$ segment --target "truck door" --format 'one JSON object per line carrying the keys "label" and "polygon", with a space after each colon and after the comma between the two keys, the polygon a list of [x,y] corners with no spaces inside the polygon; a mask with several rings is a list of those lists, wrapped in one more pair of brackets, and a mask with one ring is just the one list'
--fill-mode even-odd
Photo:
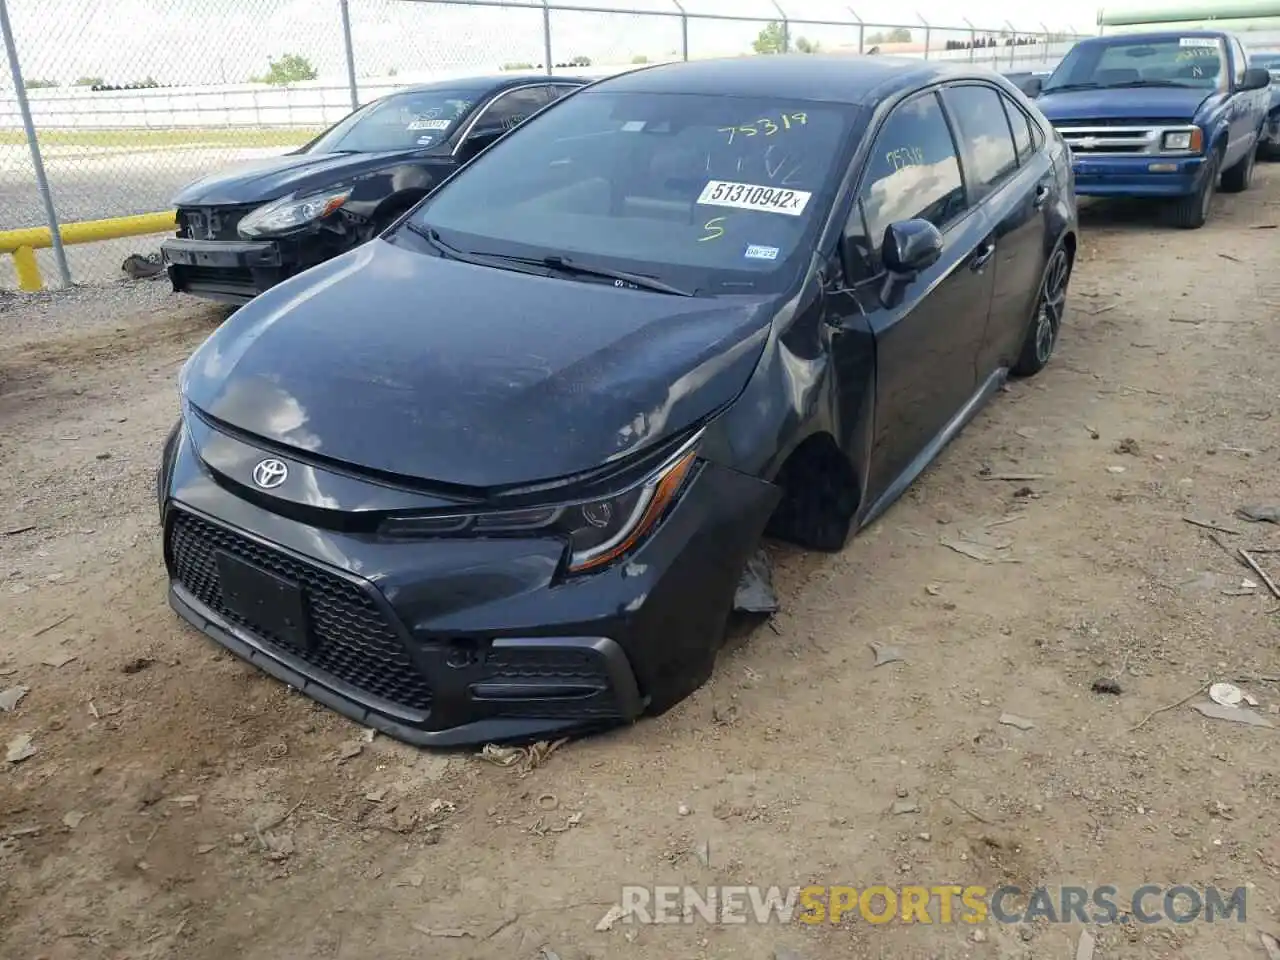
{"label": "truck door", "polygon": [[1231,61],[1231,85],[1233,92],[1228,108],[1229,130],[1229,143],[1225,165],[1229,166],[1243,157],[1248,149],[1252,149],[1260,119],[1255,105],[1256,99],[1253,91],[1242,92],[1238,89],[1248,65],[1247,55],[1238,39],[1230,35],[1226,39]]}

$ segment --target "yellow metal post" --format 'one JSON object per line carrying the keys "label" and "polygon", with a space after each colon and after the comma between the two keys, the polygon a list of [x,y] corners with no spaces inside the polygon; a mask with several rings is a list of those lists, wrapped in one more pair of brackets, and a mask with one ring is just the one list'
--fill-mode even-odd
{"label": "yellow metal post", "polygon": [[31,292],[42,290],[43,282],[34,249],[30,246],[20,246],[13,251],[14,264],[20,291]]}
{"label": "yellow metal post", "polygon": [[[174,210],[155,213],[83,222],[61,224],[61,242],[65,244],[78,244],[172,231],[176,223]],[[34,250],[54,247],[54,237],[46,226],[0,231],[0,254],[8,253],[13,256],[20,289],[27,292],[43,289],[43,282]]]}

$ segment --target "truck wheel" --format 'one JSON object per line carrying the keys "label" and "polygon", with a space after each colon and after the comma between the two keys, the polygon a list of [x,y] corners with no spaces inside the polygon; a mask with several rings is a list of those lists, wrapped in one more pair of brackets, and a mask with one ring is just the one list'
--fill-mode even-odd
{"label": "truck wheel", "polygon": [[1237,193],[1248,189],[1252,182],[1257,153],[1256,149],[1250,149],[1242,159],[1222,174],[1222,188],[1223,192]]}
{"label": "truck wheel", "polygon": [[1199,229],[1207,221],[1213,197],[1216,189],[1222,152],[1215,152],[1207,162],[1207,166],[1200,187],[1195,193],[1181,198],[1177,201],[1173,211],[1176,225],[1183,229]]}

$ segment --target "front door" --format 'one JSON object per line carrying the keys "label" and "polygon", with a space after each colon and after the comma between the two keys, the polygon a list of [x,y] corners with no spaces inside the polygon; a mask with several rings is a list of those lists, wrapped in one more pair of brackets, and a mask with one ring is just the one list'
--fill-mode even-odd
{"label": "front door", "polygon": [[[935,440],[975,391],[975,360],[984,336],[993,285],[991,227],[982,211],[969,205],[955,144],[935,91],[925,91],[893,109],[876,134],[846,232],[851,285],[875,346],[874,411],[870,429],[865,504],[869,504],[908,483],[932,453]],[[928,219],[944,233],[944,251],[939,261],[915,278],[886,289],[881,257],[884,232],[891,223],[915,218]],[[849,396],[841,398],[842,407],[859,403],[862,384],[850,381],[837,383]],[[841,338],[833,338],[836,370],[841,370]],[[856,333],[845,336],[852,347]]]}

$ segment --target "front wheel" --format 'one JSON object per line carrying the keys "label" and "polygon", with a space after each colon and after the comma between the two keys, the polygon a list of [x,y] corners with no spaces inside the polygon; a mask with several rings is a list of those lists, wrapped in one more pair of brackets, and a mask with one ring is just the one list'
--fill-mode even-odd
{"label": "front wheel", "polygon": [[1236,193],[1245,191],[1251,186],[1258,150],[1251,148],[1240,161],[1225,171],[1222,176],[1222,188],[1224,192]]}
{"label": "front wheel", "polygon": [[1056,345],[1065,311],[1066,296],[1072,267],[1072,260],[1064,245],[1055,249],[1045,269],[1034,313],[1018,358],[1012,369],[1013,374],[1020,377],[1033,376],[1045,367]]}
{"label": "front wheel", "polygon": [[1221,161],[1221,153],[1215,152],[1207,162],[1200,187],[1195,193],[1179,199],[1173,209],[1175,222],[1178,227],[1184,229],[1197,229],[1203,226],[1208,218],[1213,197],[1216,189]]}

